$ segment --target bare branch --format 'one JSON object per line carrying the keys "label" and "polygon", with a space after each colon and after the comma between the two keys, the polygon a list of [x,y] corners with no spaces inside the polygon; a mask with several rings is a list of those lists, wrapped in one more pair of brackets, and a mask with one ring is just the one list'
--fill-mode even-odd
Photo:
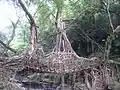
{"label": "bare branch", "polygon": [[7,43],[8,47],[9,45],[14,38],[15,34],[15,30],[19,21],[19,17],[18,19],[15,24],[10,18],[10,22],[11,21],[13,27],[12,34],[10,39]]}
{"label": "bare branch", "polygon": [[7,45],[3,42],[0,40],[0,44],[1,44],[6,48],[15,53],[16,53],[16,50],[15,50]]}

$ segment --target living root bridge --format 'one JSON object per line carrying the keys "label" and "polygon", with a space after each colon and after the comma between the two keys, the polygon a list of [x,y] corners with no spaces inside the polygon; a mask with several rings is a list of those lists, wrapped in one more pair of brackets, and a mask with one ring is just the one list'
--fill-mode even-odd
{"label": "living root bridge", "polygon": [[[24,78],[34,76],[34,74],[39,73],[39,75],[43,75],[44,77],[47,73],[48,76],[53,75],[53,76],[58,75],[65,75],[64,77],[64,81],[65,79],[67,74],[69,75],[70,79],[67,78],[67,82],[68,82],[72,81],[73,83],[69,83],[73,86],[77,84],[74,83],[79,83],[78,82],[75,78],[74,80],[73,77],[78,79],[83,78],[83,80],[87,79],[81,83],[90,83],[93,79],[92,77],[96,78],[97,76],[94,75],[98,75],[100,78],[101,76],[103,72],[102,72],[104,65],[105,65],[104,60],[100,60],[96,58],[91,58],[91,59],[80,57],[79,58],[73,55],[73,53],[71,54],[72,58],[66,57],[70,55],[66,53],[55,53],[56,52],[51,53],[47,56],[43,56],[43,57],[37,53],[41,51],[35,51],[35,52],[30,55],[31,54],[25,53],[17,56],[9,57],[0,57],[0,83],[2,83],[0,87],[4,87],[8,86],[14,82],[16,82],[16,80],[15,76],[18,75],[28,75],[21,78]],[[107,61],[107,66],[113,68],[116,63],[118,63],[111,60],[110,59],[108,63]],[[82,77],[80,74],[75,74],[78,72],[83,73]],[[43,81],[45,81],[48,79],[44,78]],[[88,77],[92,79],[89,81]],[[63,66],[64,66],[64,69],[60,67]],[[26,83],[30,80],[32,79],[28,79],[28,80]],[[79,82],[80,84],[81,82],[81,80],[80,79]],[[100,66],[103,68],[98,68]],[[58,81],[60,80],[57,77]],[[99,75],[99,71],[101,71],[100,73]],[[17,82],[21,82],[19,81],[17,80]],[[36,81],[39,82],[39,80]],[[59,56],[60,54],[60,58]],[[86,77],[84,77],[85,75]],[[93,81],[95,82],[97,81]],[[102,85],[101,83],[100,85]],[[11,90],[13,90],[12,88]],[[64,61],[63,59],[64,58]]]}

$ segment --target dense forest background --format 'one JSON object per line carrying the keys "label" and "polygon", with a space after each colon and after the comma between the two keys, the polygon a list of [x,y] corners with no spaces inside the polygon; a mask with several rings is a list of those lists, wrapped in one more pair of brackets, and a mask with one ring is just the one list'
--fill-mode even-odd
{"label": "dense forest background", "polygon": [[[1,20],[0,23],[0,40],[0,88],[7,88],[12,82],[12,86],[14,85],[14,81],[17,83],[21,83],[22,85],[27,84],[27,90],[30,90],[31,82],[36,89],[35,83],[37,86],[46,84],[46,87],[48,87],[47,82],[51,88],[54,83],[58,88],[63,87],[59,90],[77,90],[76,87],[84,85],[85,90],[98,90],[97,88],[101,88],[100,90],[111,90],[113,89],[109,89],[109,85],[112,88],[118,88],[113,90],[119,90],[120,84],[120,75],[119,71],[120,67],[120,0],[0,0],[0,5],[7,4],[6,11],[11,6],[13,10],[10,11],[11,14],[15,14],[15,17],[12,17],[7,14],[9,22],[5,28],[3,23],[8,23],[6,20]],[[71,89],[64,89],[65,85],[70,85]],[[54,90],[52,89],[44,89],[47,90]],[[9,90],[14,90],[12,89],[6,89]],[[23,80],[26,79],[26,81]],[[80,90],[84,89],[79,89]]]}
{"label": "dense forest background", "polygon": [[[53,48],[55,44],[56,34],[56,29],[55,25],[56,21],[56,16],[58,12],[61,14],[62,18],[67,24],[66,31],[67,31],[67,35],[71,43],[73,48],[78,55],[84,57],[88,57],[92,55],[90,54],[97,54],[103,56],[99,53],[104,53],[107,45],[111,44],[110,53],[109,55],[110,59],[118,60],[119,62],[120,56],[120,35],[119,31],[120,17],[120,1],[118,0],[24,0],[24,3],[30,13],[34,19],[36,23],[38,39],[38,47],[42,47],[44,49],[45,53],[49,53]],[[1,55],[9,56],[12,55],[19,53],[27,49],[29,43],[30,31],[29,19],[20,6],[17,0],[5,0],[7,1],[0,0],[1,3],[7,3],[10,5],[14,6],[14,7],[16,11],[16,15],[18,19],[15,21],[9,20],[11,21],[11,25],[0,30],[0,51]],[[116,30],[112,39],[112,41],[110,37],[114,30]],[[9,30],[9,32],[7,32],[7,34],[2,31]],[[113,28],[110,28],[112,24]],[[109,42],[111,40],[112,44]]]}

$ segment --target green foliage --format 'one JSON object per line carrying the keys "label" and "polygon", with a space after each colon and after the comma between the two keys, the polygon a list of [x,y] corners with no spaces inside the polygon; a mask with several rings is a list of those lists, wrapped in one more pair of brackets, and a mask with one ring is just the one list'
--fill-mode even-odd
{"label": "green foliage", "polygon": [[[90,40],[87,39],[89,38],[86,38],[84,33],[82,33],[81,29],[82,27],[82,29],[87,35],[91,37],[91,34],[94,34],[95,31],[100,30],[105,31],[109,36],[110,32],[110,28],[111,30],[109,22],[108,17],[105,6],[100,3],[99,1],[101,0],[80,0],[74,1],[76,0],[69,0],[71,1],[70,3],[72,7],[73,12],[74,10],[74,15],[77,20],[73,23],[77,23],[77,25],[71,28],[73,29],[70,31],[69,32],[70,39],[72,43],[72,45],[74,49],[79,55],[84,56],[85,56],[91,53],[92,51],[92,53],[96,52],[96,50],[89,50],[93,48],[93,46],[97,48],[99,47],[93,44],[91,47]],[[113,1],[111,0],[110,5],[110,12],[112,20],[112,22],[114,26],[115,27],[119,25],[120,23],[118,20],[119,20],[118,16],[119,16],[118,14],[119,10],[113,10],[118,7],[119,7],[120,4],[116,1]],[[120,53],[116,53],[120,51],[120,49],[119,48],[117,48],[113,45],[118,45],[116,46],[118,47],[119,44],[118,43],[119,41],[116,38],[113,44],[111,52],[112,51],[118,51],[115,53],[119,54]],[[98,43],[104,47],[105,43],[101,41],[100,43],[99,41]],[[99,48],[97,51],[100,51]],[[94,39],[96,42],[97,42],[96,40]],[[117,44],[115,43],[116,42],[117,42]],[[111,53],[112,55],[112,52]]]}
{"label": "green foliage", "polygon": [[44,47],[46,52],[47,51],[51,51],[49,50],[52,49],[54,45],[55,39],[56,38],[55,33],[56,32],[55,29],[56,15],[57,11],[60,16],[61,13],[62,18],[67,19],[72,17],[72,12],[68,3],[68,0],[48,0],[44,1],[38,1],[37,5],[39,9],[38,8],[37,21],[37,25],[39,26],[38,30],[38,34],[40,45],[41,43]]}
{"label": "green foliage", "polygon": [[[80,28],[89,36],[92,34],[94,34],[96,30],[105,31],[109,36],[110,32],[110,26],[106,9],[105,5],[99,0],[60,0],[49,0],[43,1],[38,1],[40,2],[36,5],[38,6],[42,4],[42,5],[39,9],[38,13],[38,17],[37,21],[39,28],[39,40],[42,45],[46,48],[45,51],[49,51],[49,49],[51,49],[54,44],[54,40],[55,36],[53,38],[52,35],[55,35],[55,24],[54,26],[55,20],[56,10],[60,10],[59,13],[61,13],[63,19],[75,19],[73,23],[72,28],[70,25],[70,29],[67,34],[71,42],[74,49],[79,55],[84,56],[88,55],[88,54],[96,52],[96,48],[95,50],[92,50],[92,47],[98,48],[98,46],[95,44],[91,43],[91,41],[87,39],[83,32],[82,32]],[[113,23],[114,26],[116,27],[120,22],[118,21],[119,19],[118,15],[119,13],[119,1],[116,0],[116,1],[111,0],[110,3],[110,12]],[[104,47],[105,43],[106,42],[97,42]],[[118,41],[119,43],[118,39],[117,41],[114,42],[115,45],[119,46]],[[116,48],[113,44],[112,50]],[[97,51],[99,51],[101,50],[97,49]],[[116,50],[120,51],[119,49]],[[116,42],[118,43],[116,44],[115,42]]]}
{"label": "green foliage", "polygon": [[27,46],[29,41],[29,27],[27,23],[25,23],[27,22],[23,23],[19,25],[17,30],[16,31],[16,35],[14,40],[12,41],[10,46],[15,49],[19,51],[20,51],[24,50]]}
{"label": "green foliage", "polygon": [[[71,42],[74,49],[78,54],[82,56],[86,56],[92,53],[99,51],[98,46],[86,37],[86,35],[99,44],[104,48],[105,46],[105,41],[103,42],[97,41],[96,36],[94,39],[94,34],[98,31],[104,32],[106,33],[106,37],[110,35],[111,31],[110,24],[109,25],[108,15],[106,9],[105,3],[107,3],[107,0],[25,0],[25,2],[28,7],[32,7],[36,10],[36,14],[34,18],[36,22],[37,26],[38,34],[38,42],[43,46],[45,51],[48,52],[54,47],[56,35],[56,27],[55,29],[56,15],[58,11],[59,17],[61,16],[64,19],[72,21],[73,23],[69,26],[70,30],[67,31],[67,34]],[[17,31],[15,39],[12,41],[11,46],[16,49],[18,50],[22,50],[28,45],[29,41],[29,28],[28,23],[24,22],[25,23],[21,23],[17,29]],[[110,11],[112,22],[115,28],[120,24],[120,1],[118,0],[109,0],[110,4]],[[118,54],[119,54],[120,50],[120,42],[119,38],[117,38],[112,42],[111,55]],[[120,37],[119,33],[118,36],[119,37]],[[94,51],[93,49],[94,46]]]}

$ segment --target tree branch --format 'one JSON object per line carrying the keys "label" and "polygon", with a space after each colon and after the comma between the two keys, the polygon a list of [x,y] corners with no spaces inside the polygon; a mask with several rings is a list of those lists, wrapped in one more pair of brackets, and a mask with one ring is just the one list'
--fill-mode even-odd
{"label": "tree branch", "polygon": [[109,6],[110,8],[109,4],[109,0],[108,0],[107,11],[110,24],[112,31],[114,31],[114,25],[113,27],[111,16],[109,10]]}
{"label": "tree branch", "polygon": [[114,30],[115,30],[113,25],[112,22],[112,21],[109,9],[110,6],[108,5],[110,4],[109,0],[107,0],[107,4],[104,2],[106,6],[107,10],[108,18],[111,29],[110,34],[107,39],[106,43],[105,50],[104,60],[108,60],[109,59],[110,51],[110,50],[112,46],[111,47],[112,43],[112,42],[114,38]]}
{"label": "tree branch", "polygon": [[16,50],[15,50],[7,45],[3,42],[0,40],[0,44],[1,44],[6,48],[15,53],[16,53]]}
{"label": "tree branch", "polygon": [[55,23],[56,29],[58,25],[58,21],[59,13],[59,8],[56,13],[55,19]]}
{"label": "tree branch", "polygon": [[25,6],[21,0],[18,0],[19,3],[24,11],[28,17],[29,17],[30,21],[31,24],[35,24],[34,20],[31,14],[30,14]]}
{"label": "tree branch", "polygon": [[13,28],[11,38],[10,39],[7,43],[8,47],[9,45],[14,38],[15,34],[15,30],[19,21],[19,18],[16,22],[15,24],[12,20],[10,20],[12,24]]}

